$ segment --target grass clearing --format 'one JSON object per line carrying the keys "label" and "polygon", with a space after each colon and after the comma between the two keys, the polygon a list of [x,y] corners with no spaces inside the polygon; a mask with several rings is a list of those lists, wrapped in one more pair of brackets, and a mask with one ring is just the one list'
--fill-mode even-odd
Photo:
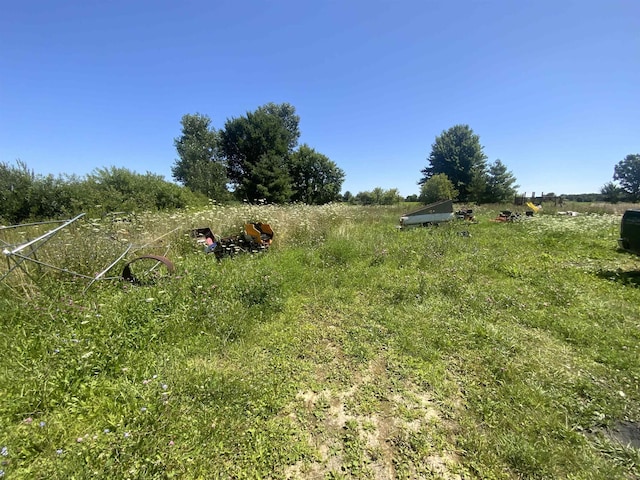
{"label": "grass clearing", "polygon": [[[212,206],[206,210],[170,215],[140,215],[127,226],[91,219],[91,234],[141,245],[177,228],[161,245],[176,264],[176,274],[151,286],[137,287],[114,281],[97,282],[83,295],[84,283],[42,270],[36,286],[21,275],[0,286],[0,468],[8,478],[554,478],[634,478],[640,475],[638,448],[624,442],[639,426],[640,291],[636,275],[640,259],[616,251],[620,214],[601,211],[573,217],[550,214],[508,224],[490,222],[499,209],[477,208],[478,224],[453,223],[435,228],[396,231],[400,207]],[[191,228],[207,226],[223,234],[233,233],[246,220],[269,222],[275,230],[274,244],[267,253],[217,261],[196,247],[186,233]],[[62,261],[94,273],[106,264],[98,241],[89,248],[84,227],[79,225],[51,244],[51,252],[66,244]]]}

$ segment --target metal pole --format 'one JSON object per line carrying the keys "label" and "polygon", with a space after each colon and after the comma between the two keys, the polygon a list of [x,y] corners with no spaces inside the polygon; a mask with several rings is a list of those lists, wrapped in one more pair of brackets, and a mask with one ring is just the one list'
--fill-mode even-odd
{"label": "metal pole", "polygon": [[50,236],[74,222],[85,215],[85,213],[82,213],[72,219],[68,220],[62,225],[26,243],[10,251],[6,249],[2,252],[6,255],[12,255],[22,250],[27,247],[32,245],[45,238]]}
{"label": "metal pole", "polygon": [[83,295],[87,291],[92,284],[99,279],[105,274],[119,261],[131,250],[132,246],[131,243],[127,248],[120,256],[101,272],[97,275],[91,281],[84,290]]}
{"label": "metal pole", "polygon": [[4,226],[0,226],[0,230],[25,227],[32,226],[42,225],[54,223],[62,223],[68,220],[51,220],[49,221],[35,222],[31,223],[19,224]]}

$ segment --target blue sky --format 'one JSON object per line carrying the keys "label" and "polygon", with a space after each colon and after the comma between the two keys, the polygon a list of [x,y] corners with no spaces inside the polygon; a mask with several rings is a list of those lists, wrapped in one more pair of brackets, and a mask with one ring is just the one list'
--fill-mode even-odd
{"label": "blue sky", "polygon": [[513,1],[348,0],[336,1],[163,1],[38,1],[4,2],[0,19],[0,162],[12,163],[19,158],[38,174],[87,174],[97,168],[116,166],[170,177],[176,154],[172,140],[180,134],[180,119],[186,112],[209,114],[215,127],[222,129],[227,118],[240,116],[269,102],[293,104],[300,118],[301,140],[340,165],[347,175],[342,189],[355,193],[377,187],[398,188],[403,195],[418,193],[418,182],[436,136],[456,124],[468,124],[479,137],[490,162],[500,158],[516,176],[522,192],[593,193],[612,178],[614,166],[629,153],[640,153],[640,4],[639,0]]}

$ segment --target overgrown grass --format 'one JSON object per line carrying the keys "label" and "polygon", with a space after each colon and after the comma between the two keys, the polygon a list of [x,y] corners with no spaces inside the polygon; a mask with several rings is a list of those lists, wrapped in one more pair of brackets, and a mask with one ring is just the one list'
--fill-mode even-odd
{"label": "overgrown grass", "polygon": [[[164,215],[138,215],[134,223],[114,226],[96,218],[51,242],[51,261],[97,272],[126,244],[144,245],[173,230],[159,243],[178,268],[174,275],[144,288],[113,281],[96,282],[83,294],[87,281],[69,281],[44,269],[34,280],[16,275],[2,286],[0,298],[0,468],[8,478],[632,478],[640,475],[638,449],[617,442],[614,430],[622,423],[638,426],[640,293],[637,273],[640,259],[616,251],[619,215],[604,213],[573,217],[545,214],[514,223],[492,223],[501,206],[477,208],[478,224],[457,223],[399,232],[395,227],[402,207],[296,206],[280,207],[243,205]],[[202,252],[187,234],[191,228],[209,226],[221,234],[235,233],[245,221],[270,222],[277,235],[268,253],[218,261]],[[96,242],[87,244],[87,228]]]}

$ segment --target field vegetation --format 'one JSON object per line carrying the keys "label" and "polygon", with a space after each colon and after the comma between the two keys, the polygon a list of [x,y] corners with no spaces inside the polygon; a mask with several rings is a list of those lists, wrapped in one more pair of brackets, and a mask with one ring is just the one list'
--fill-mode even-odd
{"label": "field vegetation", "polygon": [[[270,206],[210,204],[207,208],[177,212],[83,218],[58,234],[36,253],[39,261],[94,277],[131,244],[132,251],[104,277],[117,276],[123,262],[140,253],[163,253],[175,263],[176,271],[142,287],[111,278],[88,285],[91,280],[30,262],[0,282],[0,473],[8,478],[294,478],[299,479],[486,478],[639,478],[640,461],[637,439],[640,416],[640,259],[616,250],[622,205],[566,205],[515,222],[493,223],[501,206],[476,208],[477,223],[454,222],[438,227],[398,231],[399,214],[412,206],[355,206],[343,204]],[[244,221],[268,222],[275,231],[274,243],[266,253],[216,260],[191,239],[190,229],[208,226],[222,235],[237,233]],[[43,225],[0,231],[4,244],[15,246],[52,226]],[[582,210],[579,216],[558,215],[558,209]]]}

